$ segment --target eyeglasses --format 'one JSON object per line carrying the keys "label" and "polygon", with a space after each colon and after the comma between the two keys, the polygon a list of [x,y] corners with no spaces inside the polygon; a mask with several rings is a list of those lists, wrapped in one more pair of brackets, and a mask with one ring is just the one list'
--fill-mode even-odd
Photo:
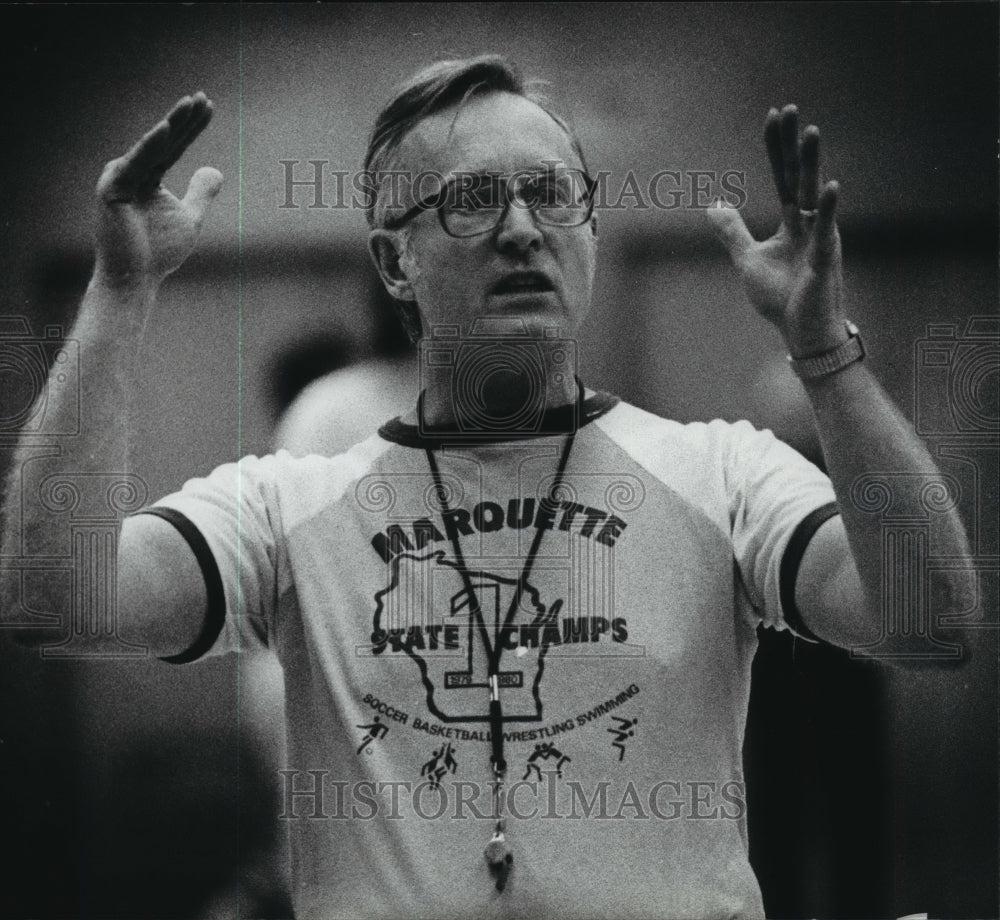
{"label": "eyeglasses", "polygon": [[582,170],[557,168],[535,173],[519,172],[510,177],[494,174],[461,173],[436,192],[424,198],[399,217],[385,221],[385,229],[398,229],[422,211],[436,209],[442,227],[447,234],[458,238],[474,237],[492,231],[504,220],[511,205],[530,210],[538,222],[546,225],[569,228],[582,225],[590,219],[593,209],[593,191],[595,184]]}

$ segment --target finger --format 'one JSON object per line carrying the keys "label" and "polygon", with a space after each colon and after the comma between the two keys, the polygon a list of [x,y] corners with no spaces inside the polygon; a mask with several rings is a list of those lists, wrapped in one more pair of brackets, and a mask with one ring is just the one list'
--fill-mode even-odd
{"label": "finger", "polygon": [[212,105],[204,93],[199,91],[192,99],[192,104],[176,120],[171,122],[173,130],[172,135],[172,146],[169,156],[174,163],[207,123],[206,116],[211,117]]}
{"label": "finger", "polygon": [[164,173],[175,162],[193,139],[206,125],[205,113],[211,111],[211,103],[202,91],[192,96],[186,96],[177,102],[168,115],[140,140],[121,160],[116,182],[119,190],[125,190],[134,195],[148,195],[158,187]]}
{"label": "finger", "polygon": [[167,170],[173,166],[191,143],[206,126],[211,117],[212,105],[203,92],[198,91],[192,99],[189,105],[178,105],[167,119],[171,126],[170,142],[168,147],[140,184],[139,195],[150,194],[158,188]]}
{"label": "finger", "polygon": [[204,104],[196,109],[182,130],[174,138],[171,150],[167,154],[159,165],[155,168],[154,173],[158,173],[157,182],[161,179],[164,173],[172,167],[210,122],[213,114],[213,108],[211,102],[205,98]]}
{"label": "finger", "polygon": [[773,108],[769,110],[765,125],[765,143],[772,172],[779,199],[783,207],[794,201],[789,191],[786,181],[781,139],[780,114],[777,109]]}
{"label": "finger", "polygon": [[162,157],[169,148],[170,142],[170,127],[167,121],[163,120],[156,125],[139,140],[128,153],[106,165],[97,186],[99,196],[108,203],[133,200],[138,194],[143,179],[148,176],[151,169],[150,164]]}
{"label": "finger", "polygon": [[809,125],[804,131],[800,151],[800,162],[801,166],[799,196],[799,207],[804,210],[811,211],[816,210],[819,193],[819,129],[813,125]]}
{"label": "finger", "polygon": [[706,209],[706,215],[713,230],[735,264],[739,265],[742,261],[746,252],[755,242],[748,230],[738,210],[724,205],[721,199],[718,199],[713,207]]}
{"label": "finger", "polygon": [[836,251],[837,238],[836,225],[836,212],[839,195],[839,184],[835,181],[831,181],[824,186],[818,198],[813,236],[813,252],[811,261],[814,268],[822,267],[831,261]]}
{"label": "finger", "polygon": [[178,130],[183,129],[185,123],[193,118],[197,110],[205,105],[208,100],[204,92],[199,90],[193,95],[182,97],[166,117],[169,123]]}
{"label": "finger", "polygon": [[183,134],[201,104],[199,98],[204,96],[200,93],[193,96],[187,96],[178,101],[165,119],[171,127],[171,136],[173,140]]}
{"label": "finger", "polygon": [[137,142],[121,159],[121,166],[118,177],[119,184],[126,187],[137,188],[147,180],[150,174],[169,153],[175,143],[177,134],[185,129],[195,106],[194,99],[187,95],[179,101],[167,116]]}
{"label": "finger", "polygon": [[197,225],[201,223],[209,206],[216,196],[223,185],[223,176],[218,170],[211,167],[202,167],[195,172],[190,181],[182,202],[193,211]]}
{"label": "finger", "polygon": [[780,136],[785,182],[791,201],[798,207],[799,194],[800,164],[798,125],[798,109],[793,105],[786,105],[781,112],[780,125]]}

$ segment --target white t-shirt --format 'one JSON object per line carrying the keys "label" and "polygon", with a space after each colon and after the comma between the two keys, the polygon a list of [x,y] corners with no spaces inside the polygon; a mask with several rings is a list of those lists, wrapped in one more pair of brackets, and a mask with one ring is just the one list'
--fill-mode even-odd
{"label": "white t-shirt", "polygon": [[[284,453],[224,466],[157,504],[186,533],[201,560],[214,610],[199,647],[177,661],[263,642],[277,653],[284,670],[289,757],[281,819],[289,823],[297,917],[762,917],[762,898],[747,857],[742,745],[757,624],[784,629],[797,565],[784,557],[793,533],[801,546],[834,497],[827,477],[792,449],[745,422],[678,425],[599,393],[587,400],[558,488],[549,499],[567,434],[448,447],[395,420],[342,456],[294,458]],[[487,656],[498,648],[506,776],[507,839],[515,860],[505,890],[497,891],[482,852],[494,829]],[[430,466],[429,446],[446,496],[442,507]],[[526,576],[525,564],[538,531],[542,534]]]}

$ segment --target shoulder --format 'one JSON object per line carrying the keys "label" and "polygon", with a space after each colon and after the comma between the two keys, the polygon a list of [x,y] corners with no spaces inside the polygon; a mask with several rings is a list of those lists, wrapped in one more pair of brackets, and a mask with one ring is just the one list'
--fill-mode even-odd
{"label": "shoulder", "polygon": [[377,434],[372,434],[345,450],[332,456],[316,453],[297,456],[284,448],[257,461],[258,466],[281,490],[304,489],[317,498],[323,496],[331,497],[373,470],[385,453],[393,449],[393,445]]}
{"label": "shoulder", "polygon": [[369,436],[386,420],[405,412],[414,401],[416,371],[412,359],[394,361],[379,359],[361,362],[326,375],[309,384],[288,408],[278,423],[273,440],[274,449],[284,449],[297,456],[313,454],[329,456],[338,455]]}
{"label": "shoulder", "polygon": [[189,479],[180,490],[157,504],[197,501],[228,507],[235,502],[247,508],[281,509],[283,515],[294,509],[296,516],[310,508],[319,508],[334,502],[370,471],[393,445],[377,435],[373,435],[334,457],[315,454],[296,456],[284,449],[262,456],[248,455],[237,461],[219,465],[206,476]]}
{"label": "shoulder", "polygon": [[820,474],[811,463],[767,429],[758,429],[747,420],[732,421],[721,420],[682,422],[664,418],[623,402],[594,423],[625,455],[665,485],[684,495],[729,494],[741,490],[744,484],[766,475],[801,472],[807,468],[810,474]]}
{"label": "shoulder", "polygon": [[778,441],[768,429],[759,430],[746,420],[733,422],[722,420],[682,422],[662,417],[622,401],[595,423],[599,428],[626,451],[638,457],[652,454],[658,457],[666,449],[683,454],[725,456],[747,444],[770,444]]}

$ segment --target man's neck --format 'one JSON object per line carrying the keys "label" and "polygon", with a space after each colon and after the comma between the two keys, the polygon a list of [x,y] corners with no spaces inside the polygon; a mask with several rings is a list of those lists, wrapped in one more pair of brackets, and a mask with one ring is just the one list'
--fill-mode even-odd
{"label": "man's neck", "polygon": [[556,409],[576,403],[578,394],[575,376],[563,370],[544,376],[540,373],[491,373],[480,382],[472,374],[468,380],[425,380],[422,401],[422,424],[429,428],[476,430],[502,432],[522,418],[526,427],[531,425],[530,419]]}

